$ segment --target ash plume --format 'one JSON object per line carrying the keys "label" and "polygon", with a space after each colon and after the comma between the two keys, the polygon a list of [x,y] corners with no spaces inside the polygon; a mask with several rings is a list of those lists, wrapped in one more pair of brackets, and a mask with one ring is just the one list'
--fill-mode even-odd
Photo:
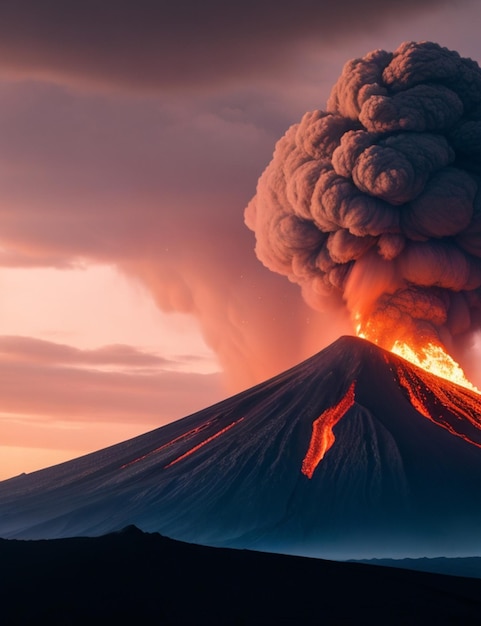
{"label": "ash plume", "polygon": [[450,346],[454,337],[466,337],[481,327],[481,70],[477,63],[437,44],[407,42],[392,53],[378,50],[347,63],[333,88],[325,109],[306,113],[277,143],[272,160],[259,180],[255,196],[245,210],[246,225],[256,233],[256,256],[269,268],[299,284],[309,305],[321,310],[331,303],[346,306],[367,337],[390,349],[395,340],[408,338],[419,347],[434,339]]}

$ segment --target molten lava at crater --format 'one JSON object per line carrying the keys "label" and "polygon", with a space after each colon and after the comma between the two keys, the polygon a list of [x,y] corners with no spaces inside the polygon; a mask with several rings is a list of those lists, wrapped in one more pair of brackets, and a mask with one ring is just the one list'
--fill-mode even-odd
{"label": "molten lava at crater", "polygon": [[460,365],[444,350],[442,346],[429,343],[423,348],[419,352],[415,352],[408,344],[397,341],[392,348],[391,351],[408,361],[439,377],[471,390],[477,393],[481,393],[466,377]]}
{"label": "molten lava at crater", "polygon": [[402,332],[403,339],[399,339],[388,341],[381,325],[379,329],[371,319],[365,324],[360,323],[358,316],[357,321],[356,332],[358,336],[384,348],[426,371],[455,384],[466,388],[480,395],[480,390],[468,380],[461,366],[447,352],[440,342],[429,335],[429,339],[409,339]]}

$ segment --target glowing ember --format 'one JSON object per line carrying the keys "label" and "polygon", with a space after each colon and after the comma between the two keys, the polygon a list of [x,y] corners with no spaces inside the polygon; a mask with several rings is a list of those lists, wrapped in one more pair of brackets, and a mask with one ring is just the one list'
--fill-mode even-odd
{"label": "glowing ember", "polygon": [[334,443],[335,439],[333,428],[345,414],[353,405],[355,401],[355,382],[353,382],[345,395],[338,404],[325,410],[320,417],[313,422],[311,439],[308,450],[302,464],[301,472],[310,479],[311,479],[314,472],[320,462]]}

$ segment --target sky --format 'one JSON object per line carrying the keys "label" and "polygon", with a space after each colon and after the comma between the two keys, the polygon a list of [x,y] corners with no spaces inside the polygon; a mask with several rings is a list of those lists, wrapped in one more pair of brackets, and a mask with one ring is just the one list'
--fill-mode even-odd
{"label": "sky", "polygon": [[298,287],[266,269],[256,258],[254,234],[245,227],[243,214],[279,137],[308,110],[322,109],[345,61],[378,48],[393,50],[402,42],[432,40],[481,62],[479,35],[481,5],[474,1],[315,1],[226,3],[219,0],[136,1],[64,3],[59,1],[5,0],[0,11],[0,479],[66,460],[145,432],[214,403],[296,364],[352,329],[350,321],[335,311],[315,312],[304,303]]}

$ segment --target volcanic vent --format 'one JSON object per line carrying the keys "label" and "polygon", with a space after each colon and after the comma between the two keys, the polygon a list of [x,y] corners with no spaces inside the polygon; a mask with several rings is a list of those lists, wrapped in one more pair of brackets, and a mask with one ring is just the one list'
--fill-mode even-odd
{"label": "volcanic vent", "polygon": [[469,554],[481,552],[479,533],[481,522],[481,417],[478,394],[436,377],[363,339],[344,336],[320,353],[283,374],[205,410],[131,440],[54,467],[0,483],[0,536],[38,538],[100,534],[134,524],[143,529],[194,542],[342,558],[351,557]]}

